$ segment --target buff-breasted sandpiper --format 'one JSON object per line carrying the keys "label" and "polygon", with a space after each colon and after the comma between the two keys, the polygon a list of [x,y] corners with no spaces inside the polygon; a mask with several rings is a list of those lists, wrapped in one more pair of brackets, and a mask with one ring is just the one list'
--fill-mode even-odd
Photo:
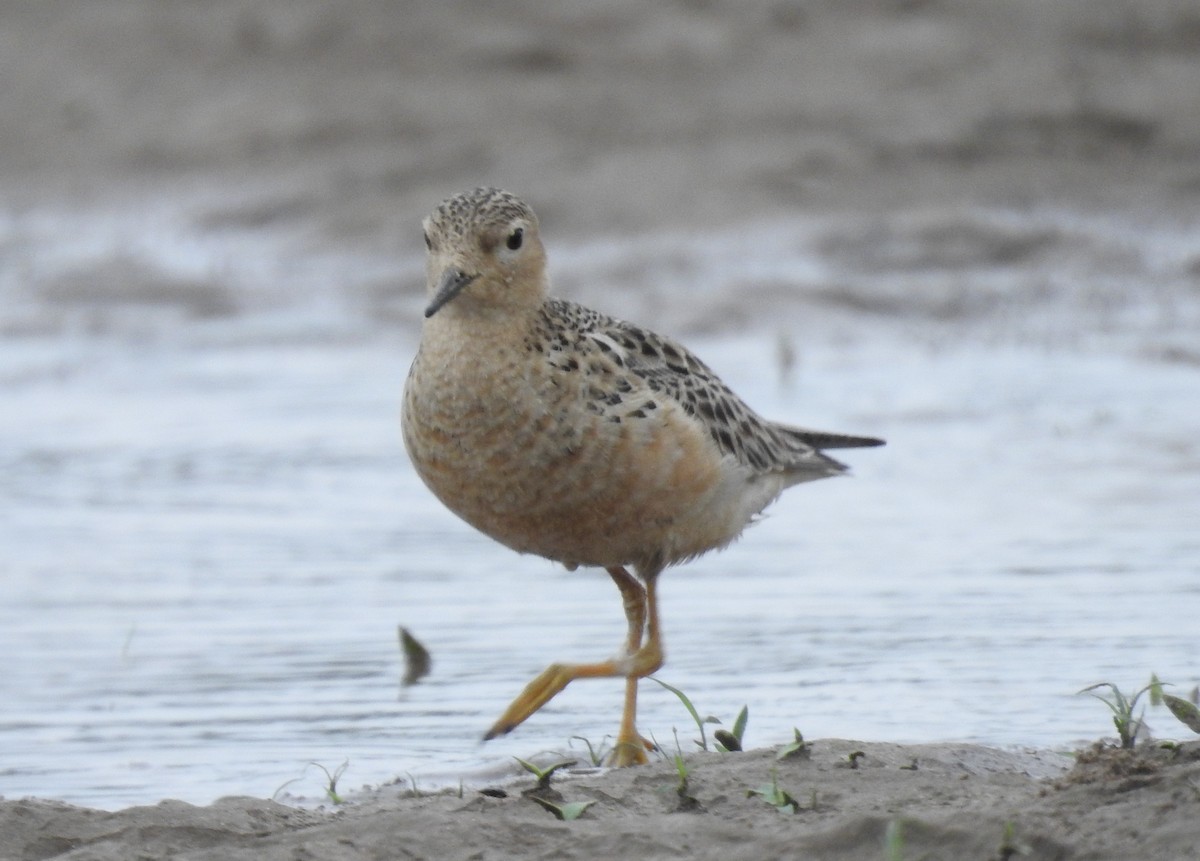
{"label": "buff-breasted sandpiper", "polygon": [[791,485],[843,473],[847,468],[821,450],[880,445],[879,439],[814,431],[770,422],[751,409],[690,351],[676,341],[571,302],[549,297],[545,254],[535,213],[514,194],[484,187],[443,201],[423,222],[427,254],[428,300],[420,345],[404,390],[402,427],[406,448],[422,480],[449,509],[486,535],[519,552],[536,554],[573,567],[604,567],[622,594],[629,632],[617,657],[595,663],[551,665],[527,686],[484,737],[508,733],[578,677],[625,677],[625,708],[612,760],[617,766],[645,762],[645,743],[635,730],[637,682],[661,667],[663,656],[655,583],[662,569],[731,543],[754,517]]}

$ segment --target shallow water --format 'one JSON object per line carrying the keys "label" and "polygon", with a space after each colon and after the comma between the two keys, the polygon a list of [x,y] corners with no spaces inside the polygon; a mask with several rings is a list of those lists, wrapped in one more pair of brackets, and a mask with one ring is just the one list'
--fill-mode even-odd
{"label": "shallow water", "polygon": [[[29,218],[5,225],[0,433],[0,650],[0,795],[53,797],[109,809],[171,797],[202,803],[228,794],[321,793],[319,771],[349,761],[342,788],[412,777],[422,787],[457,784],[578,736],[598,741],[615,732],[623,686],[615,681],[578,682],[509,737],[482,745],[477,739],[530,677],[551,660],[607,657],[624,634],[618,595],[605,575],[514,555],[454,520],[415,479],[398,438],[398,397],[415,344],[416,293],[372,293],[372,283],[411,288],[419,263],[295,257],[264,240],[246,261],[247,237],[161,238],[116,219],[74,217],[88,228],[67,253],[47,242],[63,225]],[[564,293],[679,333],[761,412],[784,421],[888,437],[888,448],[843,453],[855,476],[793,488],[734,547],[664,574],[661,593],[669,662],[658,675],[725,722],[749,706],[748,745],[781,744],[797,726],[808,736],[1061,747],[1111,732],[1105,707],[1074,692],[1097,680],[1136,688],[1153,672],[1186,688],[1196,683],[1200,610],[1200,293],[1194,273],[1200,251],[1188,231],[1051,214],[974,213],[966,224],[958,212],[879,222],[861,231],[822,221],[712,236],[551,248]],[[152,275],[148,294],[89,294],[88,271],[114,249]],[[643,684],[641,730],[690,745],[691,721],[671,693]],[[404,690],[397,625],[407,626],[433,652],[433,674]],[[1019,231],[1044,239],[1056,251],[1000,264],[987,251]],[[729,251],[753,240],[764,262],[745,272],[727,265]],[[213,282],[228,295],[230,309],[201,314]],[[1168,715],[1150,713],[1154,729],[1179,736]],[[781,360],[781,329],[795,364]]]}

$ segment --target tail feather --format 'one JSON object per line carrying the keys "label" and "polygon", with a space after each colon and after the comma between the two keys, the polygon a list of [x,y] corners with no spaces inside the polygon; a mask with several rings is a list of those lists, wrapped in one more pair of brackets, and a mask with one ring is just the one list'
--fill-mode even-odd
{"label": "tail feather", "polygon": [[870,447],[880,446],[886,444],[883,439],[872,437],[826,432],[781,425],[780,429],[790,436],[817,450]]}

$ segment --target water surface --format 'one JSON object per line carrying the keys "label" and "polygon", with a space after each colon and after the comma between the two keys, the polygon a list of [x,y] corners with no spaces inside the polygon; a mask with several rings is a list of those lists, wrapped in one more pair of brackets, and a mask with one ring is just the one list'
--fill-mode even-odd
{"label": "water surface", "polygon": [[[604,658],[621,642],[624,624],[617,592],[602,571],[567,571],[495,545],[446,513],[416,479],[398,439],[398,397],[416,342],[418,257],[389,261],[297,254],[284,240],[172,232],[170,223],[60,215],[6,222],[1,280],[6,338],[0,350],[0,541],[4,599],[0,603],[0,791],[114,808],[172,797],[200,803],[236,794],[318,793],[322,777],[307,763],[348,764],[343,788],[410,776],[426,787],[475,780],[521,756],[615,733],[623,685],[615,681],[578,682],[509,737],[481,746],[479,737],[529,678],[551,660]],[[888,437],[887,448],[843,453],[855,475],[794,488],[732,548],[665,573],[661,588],[668,661],[659,677],[687,691],[699,708],[728,721],[747,704],[749,746],[782,744],[797,726],[808,736],[900,741],[967,740],[997,745],[1068,746],[1111,731],[1104,707],[1074,692],[1099,680],[1136,688],[1153,672],[1190,689],[1200,655],[1200,291],[1194,273],[1200,246],[1185,229],[1041,213],[944,213],[861,225],[819,220],[712,235],[551,247],[562,293],[678,333],[760,411],[779,420]],[[641,697],[642,732],[688,744],[696,733],[673,695],[647,682]],[[407,626],[433,653],[434,671],[422,684],[402,690],[397,625]],[[1015,234],[1031,239],[1018,262],[990,253]],[[1154,729],[1180,736],[1166,714],[1151,712]],[[75,243],[53,243],[69,221]],[[141,272],[146,290],[126,289]]]}

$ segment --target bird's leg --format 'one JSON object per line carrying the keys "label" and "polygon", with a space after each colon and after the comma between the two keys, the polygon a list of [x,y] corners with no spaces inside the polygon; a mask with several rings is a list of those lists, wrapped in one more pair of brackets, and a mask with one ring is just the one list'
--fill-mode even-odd
{"label": "bird's leg", "polygon": [[626,654],[631,655],[637,652],[641,644],[646,622],[646,591],[640,582],[623,567],[615,567],[605,569],[621,592],[624,610],[628,624],[628,630],[625,648]]}
{"label": "bird's leg", "polygon": [[[632,661],[639,650],[645,626],[646,610],[646,591],[638,580],[621,566],[606,569],[621,592],[628,625],[625,647],[619,656],[605,661],[585,664],[552,664],[531,681],[483,738],[488,740],[511,731],[577,678],[600,677],[629,677]],[[636,707],[636,678],[630,678],[633,687]]]}
{"label": "bird's leg", "polygon": [[[611,766],[620,767],[647,763],[646,750],[653,748],[652,744],[639,735],[636,729],[636,709],[638,681],[659,669],[663,661],[656,597],[657,571],[644,575],[645,583],[644,587],[623,568],[607,569],[624,596],[629,629],[627,641],[630,669],[626,677],[626,693],[620,729],[609,762]],[[631,587],[636,587],[639,600],[635,609]],[[647,642],[641,643],[644,631]]]}
{"label": "bird's leg", "polygon": [[[483,738],[487,740],[507,733],[524,721],[575,679],[594,677],[623,677],[627,678],[625,708],[613,758],[614,765],[630,765],[646,761],[645,753],[646,743],[636,732],[635,724],[637,680],[656,671],[662,663],[662,652],[658,632],[657,611],[654,596],[654,577],[647,578],[645,587],[622,567],[607,569],[622,594],[628,625],[625,651],[619,657],[591,664],[553,664],[536,677],[512,703]],[[648,635],[646,644],[642,644],[643,631]]]}
{"label": "bird's leg", "polygon": [[[637,733],[635,724],[638,684],[641,677],[629,674],[626,678],[626,689],[621,724],[613,750],[609,757],[609,763],[616,767],[647,763],[646,750],[652,746]],[[645,626],[647,607],[647,591],[635,577],[622,567],[606,569],[621,592],[628,625],[625,654],[632,657],[640,650]]]}

